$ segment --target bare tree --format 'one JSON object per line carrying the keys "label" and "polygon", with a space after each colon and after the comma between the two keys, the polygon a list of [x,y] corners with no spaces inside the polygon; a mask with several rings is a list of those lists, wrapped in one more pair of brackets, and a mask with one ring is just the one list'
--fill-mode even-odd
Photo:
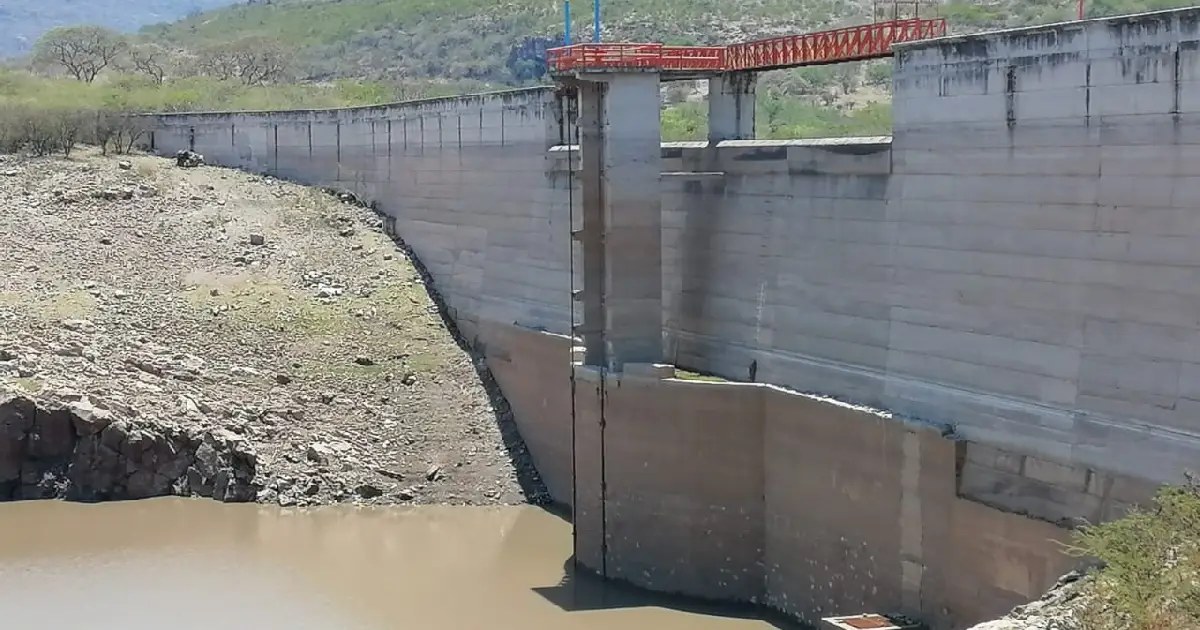
{"label": "bare tree", "polygon": [[265,37],[250,36],[231,42],[212,46],[200,52],[200,61],[205,73],[218,79],[227,80],[237,79],[246,85],[261,85],[281,79],[287,71],[287,54],[283,46],[276,41]]}
{"label": "bare tree", "polygon": [[235,57],[228,51],[230,44],[219,44],[206,47],[198,52],[197,67],[200,73],[221,80],[228,80],[236,78],[238,74],[238,70]]}
{"label": "bare tree", "polygon": [[861,69],[859,63],[847,63],[839,66],[834,72],[837,81],[842,90],[843,94],[847,95],[853,93],[857,89],[859,82]]}
{"label": "bare tree", "polygon": [[78,80],[90,83],[107,67],[115,61],[126,49],[126,41],[119,33],[102,27],[92,26],[57,27],[43,35],[35,45],[34,54],[35,61],[61,66],[72,76]]}
{"label": "bare tree", "polygon": [[144,44],[130,48],[128,57],[129,65],[134,71],[147,77],[157,84],[162,85],[168,73],[172,59],[170,52],[164,48],[155,44]]}
{"label": "bare tree", "polygon": [[205,70],[202,64],[202,57],[194,52],[184,49],[178,49],[172,52],[169,68],[169,75],[172,77],[191,77],[200,76],[206,74]]}
{"label": "bare tree", "polygon": [[101,147],[103,155],[107,155],[111,152],[119,154],[128,154],[148,133],[153,120],[147,117],[123,112],[96,112],[92,132],[95,142]]}

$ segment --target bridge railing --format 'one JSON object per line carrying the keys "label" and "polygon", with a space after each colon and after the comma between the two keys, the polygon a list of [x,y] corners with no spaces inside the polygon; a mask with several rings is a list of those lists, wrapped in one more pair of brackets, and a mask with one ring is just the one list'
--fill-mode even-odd
{"label": "bridge railing", "polygon": [[669,70],[723,70],[725,62],[725,47],[697,47],[667,46],[655,43],[582,43],[569,46],[549,49],[547,55],[550,66],[554,71],[621,69],[635,69],[639,68]]}
{"label": "bridge railing", "polygon": [[714,72],[745,70],[761,70],[877,58],[890,56],[892,44],[944,36],[947,27],[945,18],[906,18],[812,33],[778,37],[724,46],[666,46],[654,43],[583,43],[550,49],[546,52],[551,72],[565,72],[593,70],[644,69],[648,70]]}
{"label": "bridge railing", "polygon": [[859,60],[890,56],[892,44],[944,36],[947,28],[946,18],[912,18],[886,21],[806,34],[792,35],[729,45],[726,54],[727,70],[759,70]]}

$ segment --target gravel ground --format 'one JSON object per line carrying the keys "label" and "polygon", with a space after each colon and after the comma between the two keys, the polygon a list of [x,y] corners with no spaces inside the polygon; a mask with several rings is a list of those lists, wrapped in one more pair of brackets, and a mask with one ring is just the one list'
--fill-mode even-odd
{"label": "gravel ground", "polygon": [[149,156],[107,157],[84,151],[70,160],[0,157],[0,387],[51,399],[81,399],[120,416],[231,431],[248,439],[257,454],[258,501],[291,506],[339,502],[501,504],[539,501],[545,495],[486,369],[459,345],[406,249],[390,240],[372,211],[327,193],[265,177],[212,167],[178,168],[172,160]]}

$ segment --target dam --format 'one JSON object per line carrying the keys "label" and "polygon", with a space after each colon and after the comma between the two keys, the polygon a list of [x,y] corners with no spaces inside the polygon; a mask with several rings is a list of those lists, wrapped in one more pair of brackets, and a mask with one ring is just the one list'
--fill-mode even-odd
{"label": "dam", "polygon": [[1200,226],[1191,185],[1200,191],[1196,123],[1200,118],[1200,9],[1184,9],[894,45],[894,134],[879,138],[767,141],[752,138],[753,77],[735,73],[714,77],[708,143],[660,142],[658,76],[650,71],[572,78],[551,87],[342,110],[180,114],[158,116],[149,142],[158,153],[195,149],[212,163],[346,191],[371,202],[427,268],[451,315],[496,376],[552,496],[573,509],[573,560],[588,571],[651,590],[761,606],[812,625],[832,615],[898,611],[940,628],[964,628],[1036,597],[1076,562],[1060,551],[1074,523],[1108,520],[1147,500],[1157,485],[1180,481],[1200,446],[1193,404],[1199,404]]}

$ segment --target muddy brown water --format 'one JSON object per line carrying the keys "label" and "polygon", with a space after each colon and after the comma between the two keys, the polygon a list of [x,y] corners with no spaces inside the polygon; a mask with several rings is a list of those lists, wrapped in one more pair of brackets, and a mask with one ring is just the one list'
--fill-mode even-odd
{"label": "muddy brown water", "polygon": [[249,505],[229,505],[203,500],[156,499],[144,501],[87,505],[50,501],[0,504],[0,625],[6,630],[54,630],[73,627],[97,630],[209,630],[216,628],[259,630],[503,630],[514,629],[597,630],[602,629],[707,630],[776,628],[780,626],[732,611],[602,583],[592,577],[567,577],[571,547],[571,525],[535,507],[371,509],[334,507],[300,511]]}

